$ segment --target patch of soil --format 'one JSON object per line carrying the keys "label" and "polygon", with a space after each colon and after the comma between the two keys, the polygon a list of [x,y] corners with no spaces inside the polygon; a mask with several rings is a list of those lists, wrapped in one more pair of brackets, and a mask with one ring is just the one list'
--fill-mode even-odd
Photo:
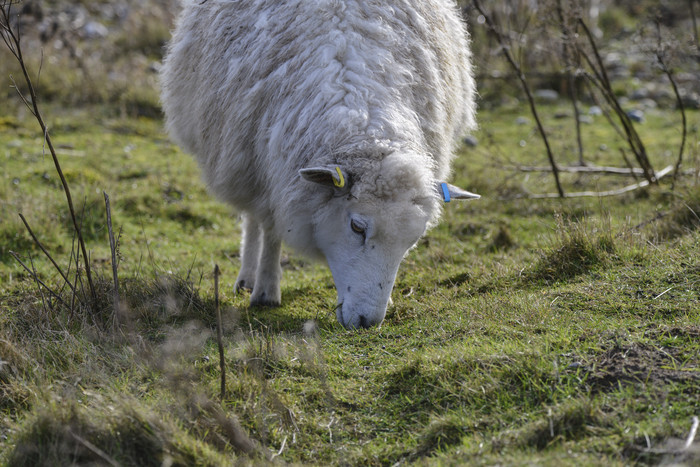
{"label": "patch of soil", "polygon": [[639,343],[632,343],[624,345],[618,345],[595,357],[591,365],[591,370],[586,381],[594,391],[604,391],[617,388],[619,384],[632,383],[659,384],[672,383],[693,383],[700,384],[700,369],[694,363],[692,367],[683,366],[683,360],[678,358],[680,353],[679,349],[658,347],[652,345]]}

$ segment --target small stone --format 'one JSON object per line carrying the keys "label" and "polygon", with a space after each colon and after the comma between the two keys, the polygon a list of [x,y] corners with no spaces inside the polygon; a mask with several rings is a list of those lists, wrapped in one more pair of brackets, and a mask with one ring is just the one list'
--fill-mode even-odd
{"label": "small stone", "polygon": [[524,117],[521,116],[516,119],[515,122],[518,125],[526,125],[530,123],[530,121],[528,118]]}
{"label": "small stone", "polygon": [[476,147],[478,144],[478,139],[475,137],[471,135],[467,136],[463,139],[464,144],[469,147]]}
{"label": "small stone", "polygon": [[588,114],[592,116],[599,116],[603,115],[603,111],[601,107],[597,106],[594,105],[589,108]]}
{"label": "small stone", "polygon": [[642,99],[639,103],[641,107],[648,110],[649,109],[654,109],[658,107],[658,105],[656,101],[652,99],[648,98],[644,98],[646,99]]}
{"label": "small stone", "polygon": [[650,93],[648,89],[644,88],[640,88],[633,91],[629,94],[630,99],[635,100],[640,100],[648,98]]}
{"label": "small stone", "polygon": [[644,112],[638,109],[634,109],[627,112],[627,116],[633,121],[639,123],[641,123],[645,121]]}
{"label": "small stone", "polygon": [[154,61],[150,63],[148,67],[148,71],[152,73],[156,73],[156,74],[160,72],[162,68],[162,63],[158,61]]}
{"label": "small stone", "polygon": [[98,39],[106,37],[108,34],[108,30],[106,26],[99,22],[95,21],[88,21],[82,29],[83,36],[87,39]]}
{"label": "small stone", "polygon": [[685,109],[700,109],[700,96],[696,93],[688,93],[681,96],[681,99]]}
{"label": "small stone", "polygon": [[535,91],[534,96],[542,100],[551,101],[558,99],[559,95],[557,91],[549,89],[540,89]]}

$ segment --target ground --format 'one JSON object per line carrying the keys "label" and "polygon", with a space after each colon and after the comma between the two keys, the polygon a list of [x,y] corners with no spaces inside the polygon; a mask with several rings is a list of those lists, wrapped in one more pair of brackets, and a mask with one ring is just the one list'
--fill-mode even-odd
{"label": "ground", "polygon": [[[697,448],[681,450],[697,412],[700,382],[700,240],[697,216],[700,198],[696,175],[684,175],[671,190],[670,180],[617,197],[532,200],[528,194],[554,191],[551,174],[520,172],[514,165],[547,165],[532,124],[516,125],[517,116],[527,116],[527,106],[482,111],[477,147],[463,147],[455,164],[455,182],[484,196],[481,201],[447,205],[442,223],[425,236],[402,264],[383,327],[349,332],[335,322],[333,280],[327,268],[285,251],[282,308],[249,308],[246,295],[233,296],[240,243],[239,218],[206,194],[193,161],[166,139],[159,119],[117,117],[99,110],[71,111],[48,107],[51,131],[80,211],[103,304],[96,310],[76,306],[72,312],[39,292],[35,282],[8,253],[16,250],[55,291],[61,288],[60,278],[28,235],[17,211],[66,270],[70,264],[72,236],[60,187],[33,120],[18,107],[3,118],[0,145],[3,149],[1,300],[2,459],[9,464],[30,465],[72,462],[163,463],[216,465],[246,458],[246,441],[256,456],[288,462],[332,464],[459,463],[618,464],[698,461]],[[657,109],[641,126],[656,168],[675,162],[678,113]],[[123,305],[116,326],[111,297],[111,256],[105,225],[103,191],[109,193],[116,232]],[[612,132],[596,122],[586,126],[590,165],[621,165]],[[214,264],[221,266],[219,296],[223,312],[227,386],[221,403],[213,282]],[[565,174],[565,190],[606,189],[636,183],[630,176]],[[567,129],[573,119],[554,118],[560,105],[543,103],[542,110],[558,151],[576,161]],[[697,113],[690,113],[691,135],[684,170],[698,170]]]}

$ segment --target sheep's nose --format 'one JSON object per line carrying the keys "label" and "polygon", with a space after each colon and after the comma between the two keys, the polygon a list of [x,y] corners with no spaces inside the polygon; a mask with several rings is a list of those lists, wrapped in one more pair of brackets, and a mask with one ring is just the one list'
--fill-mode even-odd
{"label": "sheep's nose", "polygon": [[364,315],[360,315],[359,320],[360,327],[364,328],[368,328],[369,326],[369,325],[365,316]]}

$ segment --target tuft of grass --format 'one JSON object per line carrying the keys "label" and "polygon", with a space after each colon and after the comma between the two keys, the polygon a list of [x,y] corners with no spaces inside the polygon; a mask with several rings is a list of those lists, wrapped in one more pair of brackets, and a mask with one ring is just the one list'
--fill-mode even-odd
{"label": "tuft of grass", "polygon": [[490,244],[490,249],[496,251],[503,250],[507,250],[512,248],[516,246],[516,242],[511,232],[507,225],[500,225],[496,233],[494,234]]}
{"label": "tuft of grass", "polygon": [[136,404],[127,407],[127,402],[103,401],[108,404],[100,408],[97,404],[80,405],[70,402],[51,402],[44,405],[24,421],[17,437],[16,444],[8,459],[8,465],[25,466],[74,465],[129,465],[160,466],[164,464],[173,465],[220,465],[225,460],[214,451],[194,439],[175,424],[153,414]]}
{"label": "tuft of grass", "polygon": [[598,430],[612,427],[612,423],[607,420],[607,416],[587,399],[578,399],[571,401],[567,401],[555,407],[548,407],[539,419],[529,423],[512,433],[507,434],[501,442],[505,444],[520,446],[524,448],[533,448],[540,451],[551,447],[556,444],[562,444],[577,441],[589,435],[591,430]]}
{"label": "tuft of grass", "polygon": [[675,239],[682,236],[690,234],[700,229],[700,184],[688,189],[683,193],[679,194],[678,198],[673,204],[668,212],[653,226],[653,232],[656,238],[661,241],[665,241]]}
{"label": "tuft of grass", "polygon": [[585,223],[577,222],[564,222],[560,216],[557,225],[557,238],[549,248],[544,252],[539,261],[535,264],[530,277],[534,280],[542,280],[548,282],[565,281],[589,272],[598,267],[608,264],[616,253],[616,248],[612,233],[609,228],[595,229],[591,230]]}

